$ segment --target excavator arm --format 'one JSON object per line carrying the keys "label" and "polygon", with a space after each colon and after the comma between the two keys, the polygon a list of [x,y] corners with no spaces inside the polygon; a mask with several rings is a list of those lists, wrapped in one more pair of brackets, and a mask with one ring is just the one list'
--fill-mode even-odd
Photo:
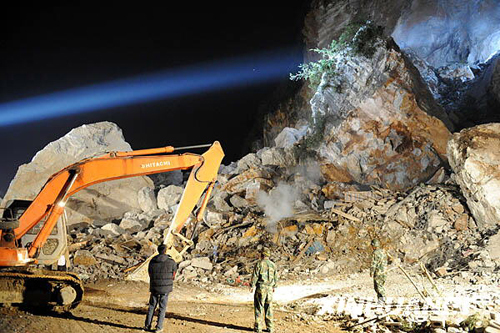
{"label": "excavator arm", "polygon": [[[174,246],[173,236],[179,236],[184,242],[190,244],[189,240],[179,234],[205,191],[205,197],[201,203],[196,219],[201,220],[217,176],[224,153],[218,141],[210,145],[176,148],[169,146],[161,148],[140,150],[128,152],[112,152],[99,157],[85,159],[63,169],[51,176],[37,196],[18,219],[8,219],[0,222],[0,267],[9,268],[29,265],[37,262],[37,257],[62,214],[67,201],[72,195],[89,186],[106,181],[178,170],[191,170],[186,186],[176,212],[169,228],[165,234],[164,242],[169,245],[169,252],[178,262],[187,247],[178,253]],[[46,303],[62,304],[66,308],[74,307],[81,299],[83,292],[79,278],[69,272],[66,277],[59,273],[50,276],[9,270],[0,273],[0,280],[4,279],[7,285],[17,285],[19,290],[5,292],[0,289],[0,303],[14,303],[23,301],[30,281],[44,281],[51,292],[57,291],[57,296],[49,295]],[[42,225],[33,241],[25,247],[19,246],[21,238],[36,227]],[[191,153],[171,154],[176,150],[205,147],[211,146],[206,152],[200,155]]]}
{"label": "excavator arm", "polygon": [[[168,233],[179,232],[206,189],[215,182],[218,170],[224,154],[219,143],[215,142],[206,152],[201,155],[187,153],[180,155],[165,155],[176,150],[170,146],[162,148],[141,150],[129,152],[113,152],[97,158],[89,158],[69,166],[55,174],[51,177],[19,220],[19,227],[14,230],[15,240],[19,240],[23,236],[32,228],[43,220],[45,221],[36,238],[26,250],[6,247],[0,241],[0,266],[10,266],[23,265],[38,254],[64,210],[65,205],[70,196],[83,189],[94,184],[112,180],[178,170],[192,169],[184,192]],[[203,214],[208,196],[207,195],[198,215]],[[19,262],[11,258],[22,258]],[[17,253],[8,254],[13,251]]]}

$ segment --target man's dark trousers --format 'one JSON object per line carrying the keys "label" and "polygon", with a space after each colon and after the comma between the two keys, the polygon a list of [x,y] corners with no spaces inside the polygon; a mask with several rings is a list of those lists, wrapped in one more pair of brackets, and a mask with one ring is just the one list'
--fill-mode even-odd
{"label": "man's dark trousers", "polygon": [[150,328],[152,323],[154,312],[157,306],[158,306],[159,311],[157,325],[157,329],[162,329],[166,311],[168,298],[168,294],[155,294],[151,293],[150,296],[148,313],[146,318],[145,325],[146,327]]}

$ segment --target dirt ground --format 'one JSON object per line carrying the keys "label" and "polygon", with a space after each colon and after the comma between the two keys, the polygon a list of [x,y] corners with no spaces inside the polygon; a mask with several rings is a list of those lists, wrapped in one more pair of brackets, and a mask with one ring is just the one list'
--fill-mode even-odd
{"label": "dirt ground", "polygon": [[[91,332],[140,332],[146,315],[149,296],[148,285],[142,282],[120,281],[100,281],[99,283],[85,286],[84,301],[69,314],[46,313],[21,310],[14,308],[0,308],[0,332],[32,333],[45,332],[59,333],[66,332],[76,333]],[[203,286],[176,282],[173,291],[169,296],[165,328],[165,332],[179,333],[194,332],[252,332],[254,322],[252,296],[247,287],[220,284]],[[319,279],[307,275],[279,283],[278,287],[274,295],[275,303],[275,324],[276,332],[302,332],[306,333],[319,332],[342,332],[341,323],[330,318],[312,315],[329,295],[349,297],[375,298],[372,281],[367,271],[345,276],[332,276]],[[472,299],[486,297],[500,299],[498,276],[484,278],[485,284],[472,284],[466,279],[456,278],[434,281],[443,297],[462,295]],[[386,285],[388,299],[397,298],[419,299],[419,295],[411,282],[399,271],[389,269],[388,279]],[[422,291],[426,287],[430,292],[432,287],[427,281],[417,274],[412,274],[413,279]]]}
{"label": "dirt ground", "polygon": [[[92,332],[141,332],[147,310],[147,303],[149,295],[147,285],[143,283],[130,282],[105,281],[95,285],[86,286],[84,301],[69,314],[62,314],[26,311],[15,308],[0,308],[0,333],[7,332],[29,333],[48,332],[56,333],[69,332],[75,333]],[[231,302],[231,295],[222,295],[216,292],[211,293],[191,286],[180,285],[171,293],[168,305],[165,326],[165,332],[252,332],[254,320],[250,294],[246,289],[240,288],[239,293],[245,297],[234,298]],[[276,332],[340,332],[335,322],[321,321],[307,322],[299,318],[291,311],[278,306],[275,309],[275,322]]]}

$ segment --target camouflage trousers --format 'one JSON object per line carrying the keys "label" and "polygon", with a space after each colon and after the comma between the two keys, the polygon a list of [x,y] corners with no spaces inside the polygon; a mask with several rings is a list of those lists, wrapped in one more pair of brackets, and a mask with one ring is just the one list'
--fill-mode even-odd
{"label": "camouflage trousers", "polygon": [[262,315],[264,315],[265,323],[267,328],[271,333],[273,330],[273,311],[272,307],[273,295],[273,289],[268,287],[257,287],[254,296],[255,327],[255,331],[262,332],[262,325],[261,323]]}
{"label": "camouflage trousers", "polygon": [[374,274],[373,281],[374,279],[374,288],[378,298],[381,299],[379,298],[385,297],[385,290],[384,285],[386,281],[386,274]]}

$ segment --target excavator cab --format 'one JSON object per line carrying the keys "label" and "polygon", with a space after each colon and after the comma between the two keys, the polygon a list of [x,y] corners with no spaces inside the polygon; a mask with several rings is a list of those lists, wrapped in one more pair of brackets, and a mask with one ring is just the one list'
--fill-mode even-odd
{"label": "excavator cab", "polygon": [[[59,259],[62,255],[66,255],[67,243],[67,219],[65,211],[60,217],[47,239],[38,256],[36,262],[41,265],[50,266],[56,264]],[[7,204],[0,219],[0,230],[3,230],[3,241],[13,242],[15,237],[13,229],[19,227],[19,219],[31,204],[33,202],[29,200],[10,200]],[[27,232],[18,242],[17,248],[26,247],[34,241],[39,232],[45,220],[43,220]]]}
{"label": "excavator cab", "polygon": [[14,229],[18,228],[20,223],[19,220],[19,215],[10,207],[2,208],[2,214],[0,218],[0,230],[2,230],[2,239],[0,242],[5,242],[10,243],[14,241],[15,239]]}

